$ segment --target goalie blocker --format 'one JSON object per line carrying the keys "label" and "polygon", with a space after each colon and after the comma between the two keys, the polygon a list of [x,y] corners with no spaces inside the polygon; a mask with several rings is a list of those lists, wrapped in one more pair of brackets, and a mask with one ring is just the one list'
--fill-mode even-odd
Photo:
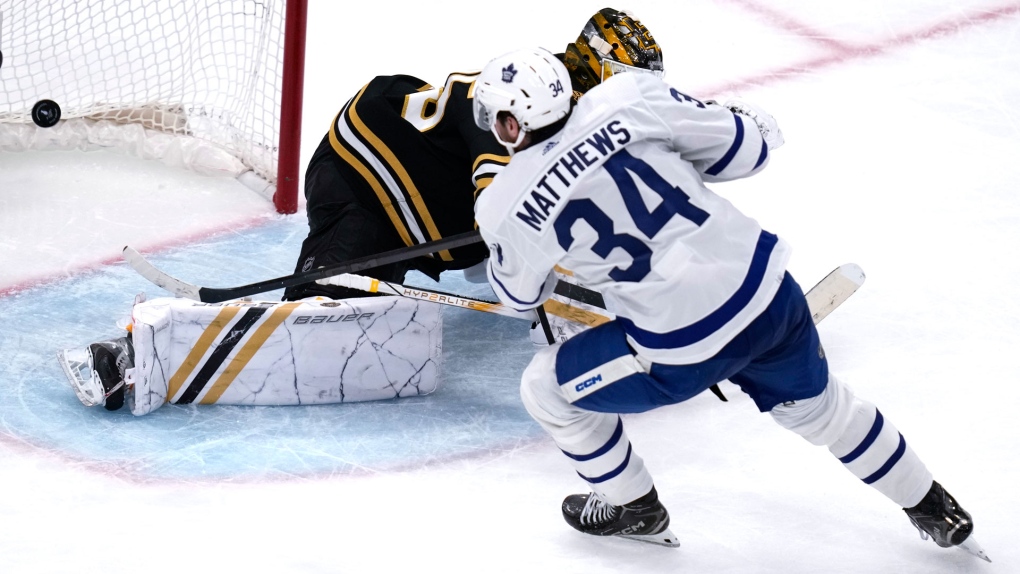
{"label": "goalie blocker", "polygon": [[[389,297],[371,297],[340,300],[319,299],[294,302],[235,302],[210,304],[175,298],[159,298],[147,301],[140,295],[132,310],[131,332],[134,349],[133,368],[125,369],[126,391],[123,399],[134,415],[145,415],[167,404],[276,405],[307,405],[377,400],[430,394],[439,387],[442,353],[442,307],[425,302]],[[119,402],[105,389],[88,350],[64,350],[58,356],[78,396],[86,406]]]}

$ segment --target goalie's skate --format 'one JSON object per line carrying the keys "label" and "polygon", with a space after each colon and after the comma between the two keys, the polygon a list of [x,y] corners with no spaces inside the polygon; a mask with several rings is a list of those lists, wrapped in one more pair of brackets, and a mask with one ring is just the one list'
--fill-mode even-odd
{"label": "goalie's skate", "polygon": [[123,406],[125,395],[125,375],[127,370],[133,367],[133,348],[129,336],[109,341],[94,343],[83,349],[68,349],[57,352],[58,360],[76,395],[83,404],[88,407],[102,405],[108,410],[117,410]]}
{"label": "goalie's skate", "polygon": [[914,507],[904,510],[911,522],[918,530],[922,539],[931,538],[939,546],[945,548],[957,546],[982,559],[991,562],[983,550],[971,536],[974,525],[970,514],[960,506],[956,500],[937,482],[933,482],[932,486],[922,501]]}
{"label": "goalie's skate", "polygon": [[680,547],[679,541],[669,528],[669,517],[668,512],[658,499],[654,486],[649,493],[630,503],[620,506],[615,506],[605,502],[595,494],[577,494],[566,497],[562,505],[563,516],[569,525],[583,533],[600,536],[614,536],[671,547]]}

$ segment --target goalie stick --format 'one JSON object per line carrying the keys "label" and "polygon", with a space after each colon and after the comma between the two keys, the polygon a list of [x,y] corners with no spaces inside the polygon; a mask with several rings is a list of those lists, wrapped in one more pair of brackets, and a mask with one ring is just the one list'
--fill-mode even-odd
{"label": "goalie stick", "polygon": [[481,242],[481,234],[476,230],[425,243],[397,249],[340,263],[333,264],[276,278],[237,287],[223,288],[213,288],[196,286],[177,279],[156,268],[139,253],[128,245],[124,247],[122,256],[134,270],[151,282],[176,295],[198,301],[209,303],[217,303],[311,282],[344,273],[353,273],[389,264]]}
{"label": "goalie stick", "polygon": [[[353,273],[449,249],[473,244],[480,241],[480,233],[474,231],[410,247],[403,248],[314,269],[243,286],[226,288],[213,288],[197,286],[178,279],[155,267],[136,250],[127,245],[123,249],[122,256],[135,271],[154,284],[178,296],[207,303],[217,303],[310,282],[346,273]],[[600,292],[560,280],[554,289],[555,293],[583,303],[604,309],[606,304]]]}

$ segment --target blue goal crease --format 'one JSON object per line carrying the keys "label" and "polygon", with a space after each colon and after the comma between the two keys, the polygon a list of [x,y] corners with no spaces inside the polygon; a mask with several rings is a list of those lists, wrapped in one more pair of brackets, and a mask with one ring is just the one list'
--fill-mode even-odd
{"label": "blue goal crease", "polygon": [[[444,308],[443,381],[440,388],[430,396],[376,402],[300,407],[183,406],[168,405],[146,416],[134,417],[126,410],[112,412],[80,405],[54,357],[59,349],[79,347],[118,335],[117,319],[129,316],[134,295],[144,291],[150,298],[168,295],[119,262],[76,277],[20,292],[16,297],[0,298],[0,330],[4,335],[5,360],[0,365],[0,414],[5,422],[5,432],[19,440],[77,461],[121,469],[131,475],[154,479],[268,479],[345,474],[369,467],[377,470],[409,468],[486,451],[499,452],[541,433],[519,402],[518,377],[533,353],[525,322],[466,310]],[[152,257],[153,263],[180,279],[214,287],[246,284],[291,273],[306,223],[283,218],[252,229],[172,249]],[[459,272],[442,276],[444,290],[485,297],[488,287],[467,283]],[[493,346],[483,362],[476,352],[458,353],[458,349],[475,348],[478,330],[482,328]],[[407,282],[424,286],[437,285],[421,274],[410,274]],[[265,294],[268,300],[279,300],[281,291]]]}

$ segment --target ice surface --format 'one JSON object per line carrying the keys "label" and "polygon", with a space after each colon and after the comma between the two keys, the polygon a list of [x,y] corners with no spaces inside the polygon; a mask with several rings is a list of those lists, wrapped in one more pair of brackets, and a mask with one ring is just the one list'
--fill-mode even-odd
{"label": "ice surface", "polygon": [[[144,417],[81,407],[53,359],[56,350],[111,336],[138,291],[161,294],[117,260],[120,247],[129,242],[177,277],[207,286],[237,285],[290,273],[304,230],[304,216],[272,216],[263,200],[233,181],[201,177],[105,152],[0,155],[0,485],[0,572],[386,572],[418,570],[456,572],[914,573],[1016,572],[1020,551],[1009,539],[1010,521],[1020,514],[1014,486],[1020,478],[1019,384],[1020,173],[1020,5],[1015,1],[878,0],[844,5],[797,0],[629,3],[664,47],[668,81],[697,97],[737,92],[774,113],[788,141],[760,176],[714,188],[794,245],[791,272],[807,286],[841,263],[857,262],[869,276],[865,286],[819,327],[833,370],[895,423],[936,476],[976,517],[976,536],[994,561],[992,565],[920,540],[900,510],[844,470],[828,453],[779,428],[728,382],[726,405],[706,394],[686,403],[625,419],[632,442],[650,467],[682,545],[679,550],[579,536],[559,518],[559,501],[584,486],[519,404],[517,381],[532,352],[524,322],[454,308],[445,313],[444,386],[432,396],[362,404],[280,408],[168,406]],[[448,72],[479,67],[498,53],[533,43],[560,50],[598,6],[521,1],[512,6],[453,3],[424,16],[385,4],[350,6],[312,0],[302,156],[307,160],[338,108],[375,73],[414,73],[438,86]],[[448,272],[439,285],[445,290],[483,296],[485,289]],[[453,34],[450,10],[473,22]]]}

